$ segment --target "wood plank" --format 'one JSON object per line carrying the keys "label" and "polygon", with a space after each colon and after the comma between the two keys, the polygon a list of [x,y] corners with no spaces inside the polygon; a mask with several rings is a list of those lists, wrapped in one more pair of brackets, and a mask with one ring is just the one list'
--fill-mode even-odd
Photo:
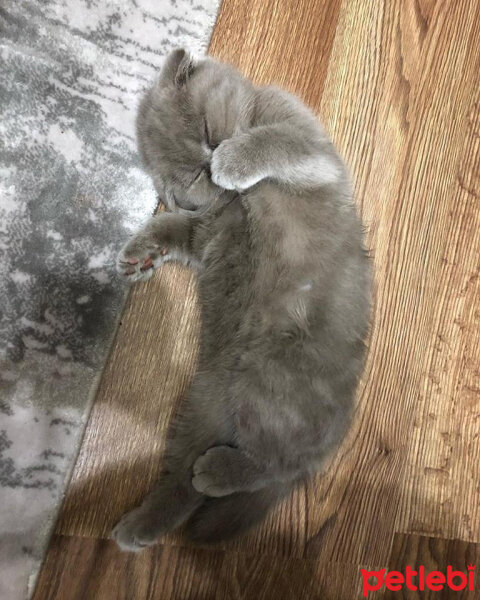
{"label": "wood plank", "polygon": [[356,192],[368,230],[376,271],[376,303],[369,358],[359,396],[357,416],[351,435],[326,476],[317,480],[307,519],[309,525],[307,554],[327,560],[361,564],[382,564],[388,554],[394,530],[415,532],[479,541],[479,445],[475,443],[480,433],[478,394],[478,350],[480,339],[478,304],[478,261],[480,253],[479,174],[479,142],[480,4],[468,1],[427,3],[409,2],[368,3],[356,0],[343,4],[319,113],[355,172]]}
{"label": "wood plank", "polygon": [[55,535],[52,540],[51,549],[37,586],[33,600],[120,600],[146,599],[165,600],[299,600],[351,600],[360,597],[361,580],[358,567],[347,565],[321,565],[315,561],[262,556],[251,556],[240,553],[177,547],[158,545],[138,555],[121,553],[113,542],[99,539],[75,538]]}
{"label": "wood plank", "polygon": [[[467,565],[475,564],[477,572],[480,562],[480,544],[475,544],[459,540],[442,539],[411,534],[396,534],[387,570],[397,570],[404,574],[408,565],[418,573],[418,568],[423,565],[427,574],[437,570],[445,574],[448,565],[468,576]],[[416,598],[427,600],[473,600],[478,597],[479,586],[478,571],[474,577],[474,592],[467,589],[461,590],[453,590],[446,587],[442,590],[409,590],[405,588],[401,590],[387,590],[385,594],[385,600],[400,600],[405,599],[412,600]],[[413,579],[414,587],[419,587],[418,576]],[[458,586],[461,582],[458,577],[454,582]],[[376,598],[374,593],[371,598]]]}
{"label": "wood plank", "polygon": [[327,72],[341,6],[341,0],[301,0],[295,3],[288,0],[226,0],[222,4],[209,49],[209,53],[221,60],[231,63],[258,84],[268,84],[273,83],[300,95],[309,106],[318,107],[321,97]]}

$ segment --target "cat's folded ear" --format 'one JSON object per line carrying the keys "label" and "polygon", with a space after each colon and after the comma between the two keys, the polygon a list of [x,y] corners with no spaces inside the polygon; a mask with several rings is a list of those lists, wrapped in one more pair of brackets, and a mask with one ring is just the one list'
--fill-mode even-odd
{"label": "cat's folded ear", "polygon": [[179,88],[183,87],[194,70],[194,63],[193,59],[185,49],[181,48],[172,51],[167,57],[161,72],[160,78],[163,83],[172,84]]}

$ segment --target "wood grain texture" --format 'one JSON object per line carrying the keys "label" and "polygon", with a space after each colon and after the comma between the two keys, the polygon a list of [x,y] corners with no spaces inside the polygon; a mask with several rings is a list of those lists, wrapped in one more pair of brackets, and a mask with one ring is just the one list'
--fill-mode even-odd
{"label": "wood grain texture", "polygon": [[[75,562],[102,560],[109,575],[95,574],[96,590],[88,598],[263,598],[316,597],[350,600],[359,596],[359,565],[379,568],[404,555],[400,541],[418,535],[437,539],[449,547],[446,557],[462,549],[444,538],[480,543],[480,308],[479,301],[480,211],[480,4],[475,0],[301,1],[277,0],[224,0],[211,44],[212,54],[235,64],[258,83],[274,81],[300,95],[320,117],[352,169],[356,199],[365,222],[376,273],[374,314],[368,362],[358,395],[358,407],[352,431],[324,474],[286,500],[259,529],[235,542],[210,550],[192,549],[179,534],[165,538],[158,548],[136,558],[121,556],[104,538],[121,514],[137,503],[157,477],[169,417],[187,386],[194,368],[198,323],[194,279],[184,268],[168,265],[131,294],[106,367],[57,528],[35,600],[80,598],[67,592],[66,573]],[[127,563],[141,590],[133,596],[123,569]],[[260,567],[257,576],[247,564],[247,558]],[[107,585],[116,573],[119,588]],[[57,588],[48,578],[54,569]],[[86,581],[86,570],[74,576]],[[176,578],[166,571],[174,564]]]}
{"label": "wood grain texture", "polygon": [[[402,533],[395,535],[390,558],[388,565],[389,570],[395,570],[405,573],[407,565],[414,566],[424,565],[426,573],[434,571],[446,572],[446,566],[450,565],[454,570],[468,574],[467,565],[474,564],[477,572],[480,561],[480,545],[459,540],[450,540]],[[443,590],[390,590],[385,593],[385,600],[423,599],[428,600],[474,600],[479,597],[478,584],[478,571],[475,576],[476,581],[475,590],[452,590],[445,586]],[[417,576],[412,583],[419,588]],[[461,581],[457,579],[453,582],[458,585]]]}
{"label": "wood grain texture", "polygon": [[313,526],[307,537],[313,540],[320,523],[330,516],[331,525],[314,546],[315,556],[351,563],[382,564],[395,531],[407,531],[479,541],[479,432],[479,375],[478,352],[480,338],[478,288],[480,244],[479,181],[480,4],[470,1],[425,3],[411,2],[370,3],[353,1],[343,4],[319,113],[354,171],[356,192],[369,233],[369,245],[373,250],[376,274],[375,316],[368,363],[359,395],[357,418],[347,444],[327,477],[317,480],[316,495],[324,500],[313,504],[307,521]]}
{"label": "wood grain texture", "polygon": [[34,596],[33,600],[57,599],[68,600],[135,600],[139,599],[212,600],[338,600],[355,598],[362,592],[357,567],[350,565],[323,565],[311,560],[251,555],[229,551],[221,551],[158,545],[138,555],[120,553],[113,542],[106,540],[55,535]]}

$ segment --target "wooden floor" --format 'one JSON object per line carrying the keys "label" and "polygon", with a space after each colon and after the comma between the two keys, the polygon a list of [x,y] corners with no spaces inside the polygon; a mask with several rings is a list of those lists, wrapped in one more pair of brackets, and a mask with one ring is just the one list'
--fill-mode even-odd
{"label": "wooden floor", "polygon": [[[480,2],[474,0],[224,0],[211,44],[211,53],[236,65],[257,82],[275,82],[297,93],[316,111],[350,165],[355,180],[356,200],[366,224],[376,272],[374,319],[368,362],[359,392],[355,426],[325,474],[297,492],[272,515],[262,528],[235,542],[209,549],[193,548],[177,534],[162,540],[160,545],[137,556],[122,554],[106,536],[119,517],[141,499],[158,475],[165,431],[172,411],[189,382],[194,364],[198,325],[194,278],[185,268],[169,265],[132,291],[103,376],[65,502],[37,588],[34,600],[293,599],[351,600],[362,597],[360,568],[419,566],[444,569],[448,563],[465,572],[466,561],[480,564],[480,315],[479,288],[480,234]],[[480,578],[477,573],[477,596],[454,592],[407,596],[427,598],[480,598]],[[369,598],[408,598],[401,592],[379,592]]]}

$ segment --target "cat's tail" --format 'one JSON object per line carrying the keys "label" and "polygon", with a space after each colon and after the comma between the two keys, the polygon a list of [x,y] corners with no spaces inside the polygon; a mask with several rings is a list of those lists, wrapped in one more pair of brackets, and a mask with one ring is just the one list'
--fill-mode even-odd
{"label": "cat's tail", "polygon": [[251,493],[243,492],[217,498],[207,498],[192,516],[187,524],[187,535],[191,540],[202,543],[212,543],[227,540],[249,529],[264,519],[270,509],[286,495],[290,492],[293,486],[288,484],[276,484],[271,486]]}

